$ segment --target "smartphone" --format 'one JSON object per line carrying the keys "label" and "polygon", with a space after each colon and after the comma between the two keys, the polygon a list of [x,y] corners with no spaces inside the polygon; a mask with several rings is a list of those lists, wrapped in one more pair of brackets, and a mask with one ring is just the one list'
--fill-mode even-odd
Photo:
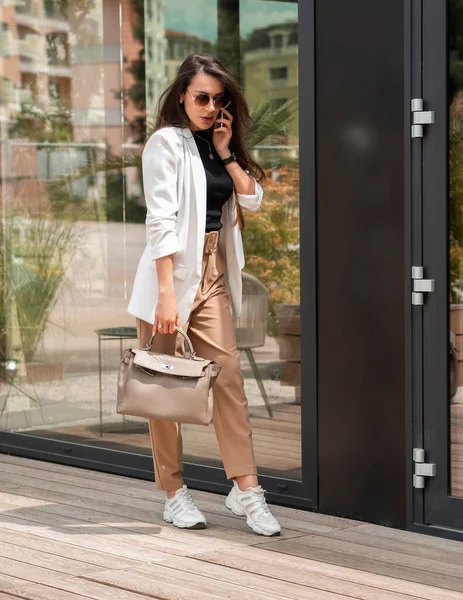
{"label": "smartphone", "polygon": [[[219,118],[223,119],[223,110],[221,110],[221,117]],[[223,127],[223,123],[220,123],[220,127]]]}

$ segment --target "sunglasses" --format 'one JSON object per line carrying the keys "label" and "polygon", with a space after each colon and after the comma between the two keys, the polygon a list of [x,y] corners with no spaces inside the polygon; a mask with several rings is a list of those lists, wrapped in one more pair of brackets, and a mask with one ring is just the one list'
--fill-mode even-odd
{"label": "sunglasses", "polygon": [[212,102],[215,109],[224,109],[228,107],[231,103],[225,95],[215,98],[211,97],[210,95],[205,93],[201,93],[195,96],[188,92],[194,103],[198,107],[202,108],[206,107]]}

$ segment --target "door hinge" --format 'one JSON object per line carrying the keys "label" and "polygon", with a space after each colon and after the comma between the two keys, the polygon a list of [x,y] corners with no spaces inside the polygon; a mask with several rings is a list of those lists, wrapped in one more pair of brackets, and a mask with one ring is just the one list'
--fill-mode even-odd
{"label": "door hinge", "polygon": [[414,448],[413,451],[414,473],[413,478],[413,487],[420,489],[423,489],[425,486],[425,477],[436,477],[436,465],[433,463],[425,463],[425,450],[420,448]]}
{"label": "door hinge", "polygon": [[432,279],[424,279],[424,268],[421,266],[412,266],[412,280],[413,284],[412,295],[412,304],[420,306],[423,305],[424,299],[424,293],[430,293],[434,292],[435,288],[435,281]]}
{"label": "door hinge", "polygon": [[435,115],[434,111],[424,111],[423,108],[424,104],[423,99],[419,98],[420,99],[412,99],[411,104],[412,119],[411,134],[411,138],[423,138],[423,125],[427,125],[435,123]]}

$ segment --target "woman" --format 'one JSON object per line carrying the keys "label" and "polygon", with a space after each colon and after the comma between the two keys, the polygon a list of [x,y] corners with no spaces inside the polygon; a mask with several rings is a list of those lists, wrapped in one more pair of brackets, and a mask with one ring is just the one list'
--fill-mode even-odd
{"label": "woman", "polygon": [[[177,342],[173,327],[180,326],[188,332],[198,356],[217,361],[223,367],[213,389],[214,403],[213,420],[220,451],[228,479],[233,479],[233,487],[225,503],[235,514],[247,517],[247,523],[256,533],[268,536],[279,534],[280,525],[267,507],[263,489],[258,485],[248,410],[231,314],[239,315],[241,308],[241,271],[244,261],[240,230],[243,225],[242,208],[258,210],[263,194],[262,189],[250,173],[262,179],[263,171],[252,159],[245,147],[243,137],[251,121],[245,100],[235,78],[216,57],[205,53],[188,56],[180,68],[177,77],[160,98],[156,127],[143,152],[143,176],[147,213],[147,245],[139,263],[128,311],[136,317],[140,345],[145,345],[153,334],[157,333],[152,350],[174,354]],[[166,491],[164,520],[182,528],[203,529],[207,520],[196,506],[182,480],[182,441],[179,423],[150,419],[149,424],[157,487]]]}

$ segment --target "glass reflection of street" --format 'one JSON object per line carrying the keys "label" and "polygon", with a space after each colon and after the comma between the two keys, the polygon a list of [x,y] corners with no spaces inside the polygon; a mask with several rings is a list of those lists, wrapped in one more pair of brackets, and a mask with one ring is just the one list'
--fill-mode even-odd
{"label": "glass reflection of street", "polygon": [[449,350],[450,427],[451,495],[463,497],[463,212],[463,78],[462,74],[463,56],[463,8],[459,2],[452,1],[449,5],[449,64],[450,68],[449,79],[449,122],[450,126],[449,137],[449,282],[450,313],[449,317],[450,327]]}
{"label": "glass reflection of street", "polygon": [[[4,267],[0,305],[0,429],[145,454],[151,453],[145,420],[119,417],[115,411],[116,378],[121,348],[137,343],[129,338],[135,324],[125,310],[136,265],[144,247],[145,233],[140,153],[151,131],[157,100],[188,53],[212,51],[231,64],[240,78],[255,121],[251,148],[267,174],[264,206],[259,213],[248,215],[244,238],[248,260],[243,278],[245,311],[235,325],[252,422],[259,472],[301,479],[301,444],[298,113],[298,43],[297,2],[242,0],[227,8],[215,0],[145,0],[121,0],[121,23],[118,11],[99,0],[26,0],[21,3],[4,1],[0,8],[0,43],[3,59],[0,63],[0,107],[2,224],[0,245]],[[194,463],[220,465],[213,428],[183,426],[185,458]]]}

